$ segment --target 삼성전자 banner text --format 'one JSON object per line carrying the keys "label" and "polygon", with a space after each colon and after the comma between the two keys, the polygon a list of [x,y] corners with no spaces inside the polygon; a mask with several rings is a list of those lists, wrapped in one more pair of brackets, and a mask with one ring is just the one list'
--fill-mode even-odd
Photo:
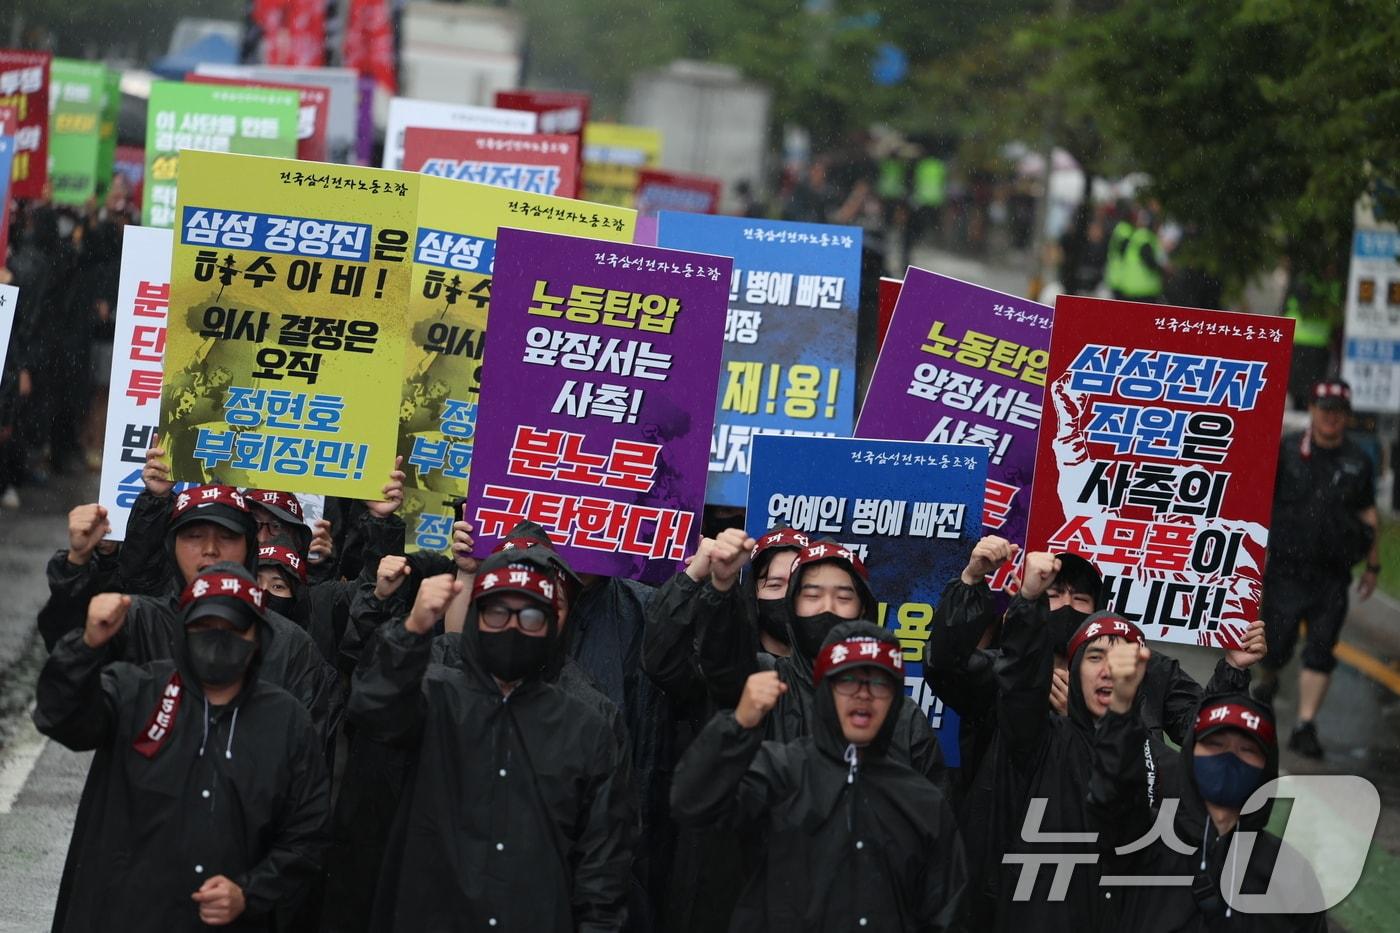
{"label": "\uc0bc\uc131\uc804\uc790 banner text", "polygon": [[1238,647],[1245,628],[1258,617],[1278,450],[1292,344],[1292,321],[1282,318],[1077,297],[1057,298],[1032,497],[1028,549],[1076,553],[1093,562],[1103,575],[1111,608],[1139,624],[1149,639],[1226,648]]}

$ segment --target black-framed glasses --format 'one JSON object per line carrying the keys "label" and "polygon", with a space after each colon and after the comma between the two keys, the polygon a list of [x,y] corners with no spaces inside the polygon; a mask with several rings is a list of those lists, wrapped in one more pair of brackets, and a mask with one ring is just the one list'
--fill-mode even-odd
{"label": "black-framed glasses", "polygon": [[274,536],[281,533],[283,526],[279,520],[260,520],[255,523],[259,533],[266,533]]}
{"label": "black-framed glasses", "polygon": [[541,608],[530,606],[514,609],[503,603],[494,603],[480,607],[478,616],[487,628],[495,630],[505,629],[513,617],[518,620],[518,626],[523,632],[532,633],[543,631],[548,624],[548,614]]}
{"label": "black-framed glasses", "polygon": [[835,692],[845,696],[855,696],[864,688],[873,699],[889,699],[894,695],[895,685],[889,677],[879,674],[864,676],[853,673],[843,673],[834,676],[832,686]]}

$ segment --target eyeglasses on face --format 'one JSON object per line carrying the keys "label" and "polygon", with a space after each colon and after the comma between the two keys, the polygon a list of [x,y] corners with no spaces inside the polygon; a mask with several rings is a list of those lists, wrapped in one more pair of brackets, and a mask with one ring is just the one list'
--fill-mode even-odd
{"label": "eyeglasses on face", "polygon": [[856,696],[864,688],[873,699],[888,699],[894,695],[895,686],[888,676],[880,674],[862,676],[854,673],[842,673],[834,676],[832,686],[835,692],[844,696]]}
{"label": "eyeglasses on face", "polygon": [[271,518],[267,520],[259,520],[256,522],[259,533],[266,533],[274,535],[280,534],[283,529],[283,524],[279,521]]}
{"label": "eyeglasses on face", "polygon": [[479,607],[479,618],[487,628],[495,630],[506,629],[512,618],[516,618],[518,626],[523,632],[532,633],[543,631],[548,623],[548,614],[542,609],[534,606],[530,606],[514,609],[503,603],[490,603]]}

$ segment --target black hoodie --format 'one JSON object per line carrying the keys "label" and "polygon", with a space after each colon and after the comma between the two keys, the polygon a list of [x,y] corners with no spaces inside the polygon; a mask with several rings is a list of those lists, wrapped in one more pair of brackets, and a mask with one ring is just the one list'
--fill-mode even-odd
{"label": "black hoodie", "polygon": [[[680,822],[754,832],[764,840],[756,874],[748,882],[730,925],[730,930],[943,930],[957,927],[968,878],[954,818],[941,792],[918,773],[888,754],[898,728],[895,703],[874,742],[859,750],[845,741],[830,690],[825,684],[814,691],[809,735],[783,742],[763,741],[763,729],[744,729],[730,712],[715,715],[680,761],[672,794],[672,811]],[[857,621],[836,625],[827,636],[826,645],[857,635],[897,645],[893,636],[870,623]]]}
{"label": "black hoodie", "polygon": [[[851,574],[861,598],[863,620],[874,623],[878,605],[867,584],[848,559],[833,556],[806,564],[789,578],[787,601],[789,633],[794,649],[790,657],[778,658],[750,650],[742,654],[736,653],[733,639],[743,639],[742,644],[754,645],[753,629],[740,619],[730,619],[728,630],[720,631],[714,626],[700,633],[702,659],[729,655],[737,668],[724,676],[726,680],[733,679],[742,685],[749,675],[760,670],[775,670],[788,688],[764,723],[764,738],[779,742],[787,742],[809,735],[814,720],[812,671],[813,659],[803,655],[793,629],[796,602],[802,570],[823,562],[835,563]],[[927,717],[914,700],[905,696],[890,712],[894,730],[891,742],[891,756],[926,776],[942,789],[945,785],[946,771],[938,742]],[[834,541],[818,541],[813,546],[825,544],[835,549],[841,549]],[[710,642],[730,640],[729,645],[706,647]],[[727,701],[730,709],[738,698],[736,693]]]}
{"label": "black hoodie", "polygon": [[629,769],[607,719],[595,707],[548,680],[545,670],[524,679],[506,698],[480,661],[476,604],[471,605],[461,637],[460,666],[431,664],[432,636],[412,633],[397,621],[380,628],[354,677],[349,707],[351,722],[372,740],[413,749],[375,900],[373,930],[483,930],[495,927],[536,931],[616,930],[625,922],[636,818]]}
{"label": "black hoodie", "polygon": [[[993,669],[1001,654],[999,637],[986,649],[976,648],[987,629],[996,622],[996,603],[986,582],[971,587],[956,576],[947,585],[939,600],[924,655],[926,679],[934,694],[959,715],[960,771],[954,797],[958,809],[981,760],[995,737],[997,682]],[[1153,739],[1168,739],[1179,746],[1186,735],[1203,688],[1172,658],[1154,651],[1140,692],[1143,701],[1137,705],[1142,719]],[[1229,665],[1223,657],[1218,661],[1211,684],[1241,691],[1249,689],[1250,674]],[[1063,654],[1072,631],[1060,630],[1051,634],[1053,652]]]}
{"label": "black hoodie", "polygon": [[[112,656],[136,664],[176,657],[183,637],[178,610],[178,597],[185,584],[173,559],[173,535],[169,531],[172,497],[156,497],[143,490],[133,506],[120,559],[122,563],[121,579],[129,581],[138,577],[127,563],[143,552],[146,562],[160,568],[158,573],[145,575],[157,590],[122,590],[133,598],[123,628],[112,640]],[[292,693],[309,710],[329,762],[344,706],[343,696],[333,667],[323,661],[309,635],[296,623],[272,611],[267,611],[267,625],[261,647],[260,677]],[[50,650],[68,632],[83,629],[89,599],[101,591],[101,573],[97,559],[77,567],[67,561],[67,551],[60,550],[48,561],[47,573],[51,598],[40,616],[40,632]],[[257,559],[256,527],[249,515],[246,529],[247,551],[243,568],[256,579]]]}
{"label": "black hoodie", "polygon": [[[1002,631],[1002,652],[993,670],[998,684],[996,731],[970,785],[960,824],[965,830],[970,865],[976,886],[971,926],[1008,931],[1031,929],[1051,933],[1112,928],[1118,904],[1100,890],[1096,842],[1082,837],[1090,830],[1084,803],[1091,771],[1094,722],[1079,685],[1079,669],[1085,651],[1082,646],[1070,660],[1068,716],[1054,715],[1048,702],[1053,656],[1044,596],[1032,603],[1018,596],[1007,610]],[[1066,854],[1078,859],[1061,900],[1050,894],[1056,863],[1046,857]],[[1151,740],[1137,749],[1159,774],[1178,765],[1163,743]],[[1044,812],[1031,829],[1050,834],[1080,833],[1081,841],[1026,840],[1024,829],[1033,805]],[[1028,899],[1017,900],[1014,895],[1023,875],[1036,881]]]}
{"label": "black hoodie", "polygon": [[[332,846],[327,858],[327,895],[323,911],[323,930],[345,933],[367,929],[375,887],[392,823],[413,754],[410,748],[376,742],[359,729],[350,731],[344,779],[335,805]],[[363,579],[352,610],[353,625],[346,632],[356,634],[367,663],[372,659],[375,640],[391,625],[398,625],[411,606],[411,598],[422,578],[456,571],[449,558],[420,551],[409,558],[414,571],[394,595],[383,602],[373,595],[373,580]],[[620,712],[577,664],[567,657],[560,666],[556,681],[559,687],[591,706],[607,720],[623,761],[629,760],[626,728]],[[462,668],[461,635],[444,632],[433,637],[430,663],[452,669]],[[530,550],[492,556],[489,561],[534,563],[543,570],[572,572],[551,552]]]}
{"label": "black hoodie", "polygon": [[[1263,893],[1280,858],[1289,860],[1289,890],[1315,889],[1316,880],[1299,853],[1265,830],[1273,802],[1241,817],[1237,829],[1256,834],[1247,863],[1230,850],[1236,831],[1221,836],[1208,818],[1194,775],[1195,732],[1188,733],[1180,753],[1180,769],[1155,794],[1158,806],[1149,804],[1148,777],[1139,752],[1146,735],[1140,719],[1108,712],[1095,735],[1093,772],[1087,802],[1092,826],[1121,845],[1150,835],[1161,810],[1160,800],[1179,799],[1172,830],[1187,854],[1161,839],[1135,852],[1113,857],[1113,873],[1141,877],[1191,877],[1191,886],[1137,886],[1120,889],[1121,929],[1158,933],[1239,931],[1243,933],[1323,932],[1327,929],[1326,914],[1250,914],[1230,909],[1219,892],[1236,880],[1243,894]],[[1247,708],[1273,725],[1272,710],[1243,693],[1209,691],[1197,709],[1224,701]],[[1278,777],[1278,744],[1265,742],[1266,762],[1260,785]]]}
{"label": "black hoodie", "polygon": [[[272,930],[274,909],[292,906],[318,878],[329,810],[329,784],[311,721],[301,703],[260,675],[257,667],[270,630],[259,621],[259,649],[238,696],[224,708],[210,707],[180,653],[138,664],[122,661],[112,641],[97,649],[87,647],[81,631],[71,631],[56,643],[39,677],[34,721],[40,732],[74,750],[96,750],[80,802],[55,913],[54,931],[125,930],[158,931],[203,929],[191,894],[210,878],[223,874],[242,887],[247,907],[229,930]],[[142,754],[132,743],[144,733],[178,672],[182,695],[167,735],[153,756]]]}

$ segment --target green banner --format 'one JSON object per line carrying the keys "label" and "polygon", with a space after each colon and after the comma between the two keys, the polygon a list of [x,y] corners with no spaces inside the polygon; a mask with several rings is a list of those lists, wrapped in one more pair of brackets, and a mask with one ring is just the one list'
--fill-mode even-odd
{"label": "green banner", "polygon": [[100,137],[97,172],[97,187],[99,196],[105,196],[115,169],[115,152],[118,135],[118,121],[121,107],[120,74],[113,70],[108,69],[106,75],[104,100],[100,125]]}
{"label": "green banner", "polygon": [[175,227],[176,187],[180,149],[191,149],[295,159],[299,116],[299,95],[293,91],[159,81],[152,84],[149,102],[145,155],[146,163],[142,216],[144,226]]}
{"label": "green banner", "polygon": [[102,118],[107,85],[107,69],[99,63],[54,58],[51,69],[49,176],[52,200],[58,204],[80,205],[96,195]]}

